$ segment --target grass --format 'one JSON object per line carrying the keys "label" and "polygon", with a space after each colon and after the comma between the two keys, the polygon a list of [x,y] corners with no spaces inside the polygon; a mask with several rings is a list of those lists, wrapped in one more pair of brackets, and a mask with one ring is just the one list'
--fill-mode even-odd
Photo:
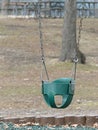
{"label": "grass", "polygon": [[[32,109],[32,107],[38,110],[49,110],[54,111],[49,108],[44,102],[41,93],[41,89],[40,74],[41,70],[40,57],[39,32],[38,27],[38,21],[33,19],[18,19],[4,18],[0,18],[0,109],[13,109],[11,110],[20,109]],[[85,19],[83,23],[83,27],[81,39],[80,44],[80,48],[85,54],[88,62],[84,65],[78,64],[77,71],[77,75],[75,95],[71,105],[65,110],[61,110],[60,112],[67,113],[87,113],[91,111],[98,113],[98,70],[98,45],[97,41],[98,27],[97,29],[98,23],[98,19]],[[72,68],[73,64],[68,62],[63,62],[58,61],[59,55],[60,55],[62,38],[63,20],[61,19],[43,19],[43,36],[47,67],[49,75],[51,80],[61,77],[69,77],[72,73]],[[77,30],[78,28],[78,19],[77,21]],[[45,75],[43,79],[46,79]]]}

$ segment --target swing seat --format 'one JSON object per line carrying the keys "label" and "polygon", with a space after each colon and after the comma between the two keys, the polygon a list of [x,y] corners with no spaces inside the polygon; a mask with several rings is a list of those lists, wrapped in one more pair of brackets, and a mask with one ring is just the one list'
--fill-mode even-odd
{"label": "swing seat", "polygon": [[[53,108],[58,108],[58,109],[62,108],[66,108],[71,103],[74,93],[74,89],[75,83],[74,79],[70,78],[60,78],[58,79],[57,79],[51,82],[46,81],[42,81],[42,93],[45,100],[48,105]],[[59,106],[56,105],[55,100],[55,96],[62,96],[62,104]]]}

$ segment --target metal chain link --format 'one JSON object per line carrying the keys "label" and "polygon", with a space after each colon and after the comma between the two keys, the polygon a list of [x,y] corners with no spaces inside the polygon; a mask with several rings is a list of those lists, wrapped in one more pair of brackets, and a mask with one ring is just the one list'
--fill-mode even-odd
{"label": "metal chain link", "polygon": [[[38,13],[39,27],[39,33],[40,41],[41,55],[42,66],[43,65],[42,67],[44,66],[44,68],[46,75],[48,81],[49,79],[49,77],[48,72],[46,66],[44,53],[43,42],[43,36],[42,29],[41,16],[41,0],[39,0],[38,5]],[[41,79],[43,82],[43,68],[42,68],[41,73]]]}
{"label": "metal chain link", "polygon": [[83,17],[81,17],[80,20],[79,25],[79,29],[78,34],[77,43],[76,54],[73,60],[74,63],[72,76],[75,81],[76,78],[76,73],[78,60],[78,54],[77,53],[79,49],[80,40],[81,38],[81,34],[83,22]]}
{"label": "metal chain link", "polygon": [[77,46],[79,50],[80,38],[81,40],[81,34],[83,23],[83,17],[81,17],[80,20],[79,25],[80,23],[79,28],[79,29],[77,41]]}
{"label": "metal chain link", "polygon": [[[49,79],[49,77],[48,72],[46,66],[44,53],[43,42],[42,26],[41,19],[41,0],[39,0],[38,5],[38,13],[39,27],[40,43],[41,53],[41,59],[43,66],[44,64],[44,68],[48,81]],[[84,20],[83,13],[82,11],[82,17],[80,19],[79,25],[79,29],[77,41],[77,49],[79,49],[80,40],[81,38],[81,34],[83,23],[83,18]],[[76,75],[76,70],[78,61],[77,54],[76,55],[73,61],[74,63],[74,70],[73,75],[75,81]],[[43,71],[42,69],[41,76],[41,80],[43,80]],[[84,6],[82,9],[84,10]]]}
{"label": "metal chain link", "polygon": [[80,17],[79,28],[78,36],[77,41],[77,46],[78,48],[76,49],[79,49],[79,46],[81,37],[81,33],[83,25],[83,19],[85,18],[84,13],[83,14],[84,8],[85,0],[83,0],[84,4],[83,2],[82,12],[82,16]]}
{"label": "metal chain link", "polygon": [[[83,12],[84,10],[84,6],[83,4],[82,11],[82,15],[79,22],[79,28],[77,41],[77,45],[76,54],[74,60],[73,59],[74,65],[74,70],[73,75],[75,81],[76,78],[76,72],[78,60],[78,54],[77,53],[79,49],[79,46],[81,38],[81,34],[83,25],[84,16]],[[85,3],[85,0],[84,1]]]}

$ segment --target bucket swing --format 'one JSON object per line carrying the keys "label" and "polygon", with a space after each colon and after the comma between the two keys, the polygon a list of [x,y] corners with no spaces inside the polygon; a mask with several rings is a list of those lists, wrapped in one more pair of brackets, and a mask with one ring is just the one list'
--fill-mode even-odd
{"label": "bucket swing", "polygon": [[[60,78],[58,79],[57,79],[51,82],[43,81],[42,82],[42,93],[45,100],[48,105],[53,108],[59,108],[57,109],[62,108],[66,108],[71,103],[74,93],[74,80],[71,78]],[[57,106],[59,105],[56,105],[55,100],[55,96],[62,96],[62,101],[61,105]]]}
{"label": "bucket swing", "polygon": [[[74,95],[75,87],[75,83],[76,71],[76,67],[78,60],[74,60],[74,69],[73,78],[67,78],[65,77],[56,79],[52,81],[49,81],[49,78],[45,63],[45,62],[43,59],[42,62],[44,66],[45,71],[47,79],[47,81],[44,81],[42,78],[42,72],[41,74],[42,88],[42,92],[44,99],[48,106],[50,106],[52,108],[62,109],[68,107],[70,105]],[[60,105],[57,105],[55,99],[56,96],[58,96],[62,97],[62,101],[61,101]]]}
{"label": "bucket swing", "polygon": [[[43,73],[41,72],[42,89],[42,93],[45,101],[48,105],[49,106],[52,108],[55,108],[60,109],[65,108],[69,106],[73,98],[74,93],[75,89],[75,84],[76,70],[76,66],[78,61],[77,58],[75,58],[74,63],[74,71],[73,75],[74,74],[73,78],[67,78],[65,77],[56,79],[50,82],[49,79],[49,78],[45,62],[44,50],[43,45],[42,31],[41,18],[41,13],[40,15],[41,11],[40,9],[41,5],[41,0],[39,3],[38,13],[39,15],[38,19],[39,21],[39,33],[40,39],[41,55],[41,59],[43,67],[44,68],[47,79],[47,81],[44,81],[43,78]],[[62,101],[60,105],[57,105],[55,101],[55,97],[57,96],[61,96],[62,97]]]}

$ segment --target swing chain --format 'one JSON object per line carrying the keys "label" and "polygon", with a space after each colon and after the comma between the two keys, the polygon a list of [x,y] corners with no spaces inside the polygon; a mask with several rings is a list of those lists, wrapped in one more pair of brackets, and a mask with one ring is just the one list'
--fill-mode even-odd
{"label": "swing chain", "polygon": [[[43,38],[42,29],[41,16],[41,0],[39,0],[38,5],[38,16],[39,26],[39,30],[40,42],[41,54],[41,58],[42,64],[44,67],[44,68],[46,75],[48,81],[49,79],[48,72],[46,66],[44,53],[43,42]],[[41,75],[41,79],[43,82],[43,70],[42,68]]]}
{"label": "swing chain", "polygon": [[[84,10],[84,5],[83,3],[82,12],[82,16],[80,17],[79,26],[78,36],[77,41],[77,46],[75,58],[73,59],[74,65],[74,70],[73,75],[75,81],[76,78],[76,71],[78,60],[77,51],[78,53],[79,47],[79,46],[81,38],[81,34],[83,25],[83,21],[85,17],[83,12]],[[85,2],[85,1],[86,0],[82,1]]]}
{"label": "swing chain", "polygon": [[[38,13],[39,27],[40,42],[41,54],[41,58],[42,64],[43,64],[47,79],[49,80],[49,76],[48,73],[45,61],[44,51],[43,44],[43,40],[42,27],[41,18],[42,20],[41,15],[41,0],[39,0],[38,5]],[[81,37],[81,34],[83,23],[84,16],[83,18],[84,14],[83,13],[84,8],[84,4],[82,8],[82,17],[80,19],[79,25],[79,29],[77,41],[77,47],[76,53],[77,51],[79,48],[80,41]],[[76,77],[76,71],[78,60],[77,52],[74,59],[73,58],[74,65],[74,69],[73,76],[75,80]],[[43,70],[41,73],[41,79],[43,82],[42,78],[43,80]]]}
{"label": "swing chain", "polygon": [[85,15],[84,11],[85,7],[84,8],[85,4],[85,0],[83,0],[82,11],[82,13],[80,17],[79,28],[78,36],[77,41],[77,48],[79,49],[80,40],[81,38],[81,33],[83,25],[83,21],[86,16]]}
{"label": "swing chain", "polygon": [[83,23],[83,17],[81,17],[80,20],[79,25],[80,23],[79,28],[78,36],[77,43],[77,48],[79,49],[80,40],[81,38],[81,34]]}
{"label": "swing chain", "polygon": [[[83,16],[80,18],[80,22],[79,22],[79,32],[78,32],[78,38],[77,38],[77,49],[76,49],[76,55],[75,55],[75,58],[73,59],[73,62],[74,62],[74,72],[73,72],[74,81],[76,79],[76,69],[77,69],[77,63],[78,63],[78,56],[77,56],[78,50],[79,50],[80,39],[81,39],[81,31],[82,31],[82,26],[83,26],[83,19],[84,19]],[[83,14],[82,14],[83,15]]]}
{"label": "swing chain", "polygon": [[72,76],[75,81],[76,79],[76,72],[77,68],[78,58],[76,56],[73,61],[74,63],[74,69],[73,76]]}

